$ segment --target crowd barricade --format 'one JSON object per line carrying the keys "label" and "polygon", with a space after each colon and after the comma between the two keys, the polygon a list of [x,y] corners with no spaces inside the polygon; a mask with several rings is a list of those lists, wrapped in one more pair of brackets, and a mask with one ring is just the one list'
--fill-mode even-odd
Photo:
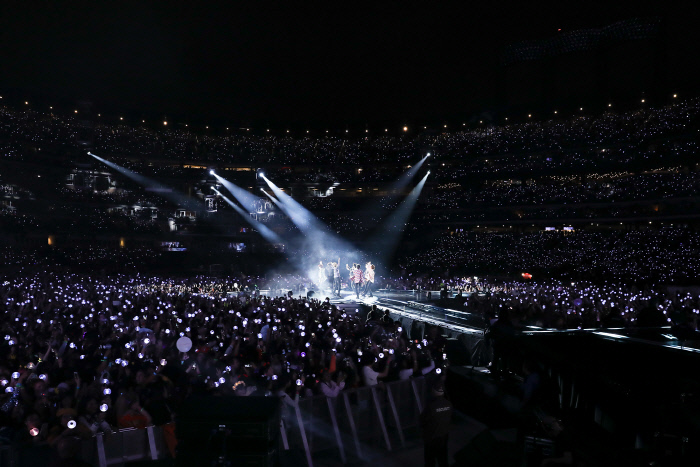
{"label": "crowd barricade", "polygon": [[144,460],[157,460],[169,456],[162,427],[156,426],[150,426],[144,429],[127,428],[118,430],[107,436],[99,433],[92,438],[83,442],[82,449],[82,459],[92,465],[103,467],[115,465],[122,465],[128,462]]}
{"label": "crowd barricade", "polygon": [[331,398],[324,395],[297,400],[297,407],[284,406],[282,417],[282,449],[304,450],[309,467],[313,466],[313,459],[321,455],[337,456],[345,464],[367,459],[368,450],[386,450],[390,451],[405,445],[407,436],[415,437],[419,432],[419,415],[427,399],[426,383],[424,376],[375,386],[341,391],[337,397]]}
{"label": "crowd barricade", "polygon": [[[345,464],[367,459],[370,451],[384,450],[392,451],[405,445],[407,437],[415,438],[420,432],[420,414],[428,398],[428,384],[424,376],[373,386],[341,391],[337,397],[332,398],[322,395],[296,400],[294,405],[283,404],[280,428],[280,450],[299,450],[305,453],[308,466],[312,467],[314,457],[325,455],[337,456]],[[125,464],[129,462],[162,459],[170,456],[163,427],[151,426],[144,429],[131,428],[118,430],[107,436],[100,433],[82,442],[81,459],[91,465],[105,467]],[[17,466],[16,454],[10,446],[0,446],[0,466]]]}

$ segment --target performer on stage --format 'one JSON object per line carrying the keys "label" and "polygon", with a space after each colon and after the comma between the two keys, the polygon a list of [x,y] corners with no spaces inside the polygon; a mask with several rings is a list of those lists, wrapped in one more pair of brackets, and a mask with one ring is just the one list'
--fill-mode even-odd
{"label": "performer on stage", "polygon": [[339,263],[340,259],[338,257],[338,262],[332,262],[328,264],[332,270],[333,276],[333,281],[332,292],[339,297],[340,297],[341,284],[340,277]]}
{"label": "performer on stage", "polygon": [[346,263],[346,268],[351,271],[351,281],[353,285],[353,288],[356,294],[356,298],[359,299],[360,297],[360,293],[363,274],[359,264],[353,264],[353,268],[349,269]]}
{"label": "performer on stage", "polygon": [[367,262],[366,264],[364,276],[365,284],[363,295],[366,296],[373,297],[372,290],[374,285],[375,275],[375,266],[371,262]]}
{"label": "performer on stage", "polygon": [[324,265],[322,261],[320,261],[318,265],[318,277],[317,281],[319,289],[319,291],[323,291],[326,278],[325,266]]}

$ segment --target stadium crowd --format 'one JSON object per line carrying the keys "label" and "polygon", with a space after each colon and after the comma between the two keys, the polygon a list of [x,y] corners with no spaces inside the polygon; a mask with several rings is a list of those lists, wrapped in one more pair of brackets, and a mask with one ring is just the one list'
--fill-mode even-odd
{"label": "stadium crowd", "polygon": [[[211,182],[199,170],[229,164],[246,170],[229,172],[225,176],[250,183],[251,171],[262,164],[277,183],[312,183],[320,194],[324,189],[349,187],[354,196],[301,196],[299,201],[315,212],[336,232],[369,233],[387,212],[397,207],[400,200],[383,191],[380,185],[394,180],[419,156],[431,151],[433,158],[426,161],[433,173],[420,199],[414,224],[421,225],[482,221],[525,222],[647,218],[654,220],[698,210],[694,198],[698,185],[696,128],[700,99],[689,99],[664,107],[650,107],[631,112],[586,116],[440,132],[409,132],[401,136],[380,135],[303,137],[246,131],[215,135],[169,127],[156,130],[147,126],[101,123],[99,118],[89,125],[83,117],[0,106],[0,159],[14,163],[31,163],[45,157],[72,165],[85,154],[84,145],[134,171],[174,183],[201,178],[190,190],[201,199],[211,193]],[[196,230],[207,215],[185,220],[174,214],[178,206],[127,181],[101,174],[88,183],[90,172],[73,167],[69,182],[35,187],[41,191],[7,183],[0,184],[0,193],[7,201],[0,203],[0,222],[11,232],[23,233],[29,230],[116,232],[154,235],[175,230]],[[373,213],[371,208],[358,215],[337,216],[336,212],[357,209],[357,196],[363,196],[384,211]],[[283,235],[295,229],[283,216],[257,216]],[[39,215],[15,208],[16,202],[31,201],[51,205]],[[232,209],[218,197],[212,206],[223,217]],[[353,188],[371,184],[364,192]]]}
{"label": "stadium crowd", "polygon": [[[286,406],[294,406],[298,397],[325,394],[334,397],[346,387],[377,384],[379,379],[404,379],[413,374],[424,374],[447,365],[443,352],[444,341],[434,329],[421,341],[410,341],[402,327],[378,313],[368,316],[355,310],[340,310],[328,302],[289,296],[265,297],[258,294],[229,294],[224,291],[245,288],[244,279],[225,281],[196,277],[186,280],[151,278],[138,275],[116,275],[104,278],[47,271],[33,275],[5,277],[0,287],[4,315],[0,345],[0,382],[2,386],[0,438],[26,445],[54,444],[67,436],[89,437],[98,432],[110,434],[113,429],[172,423],[180,403],[190,394],[204,392],[242,396],[258,395],[280,397]],[[181,347],[182,337],[189,338],[190,347]]]}
{"label": "stadium crowd", "polygon": [[677,226],[668,226],[659,229],[574,231],[502,232],[446,232],[437,237],[434,244],[419,254],[407,256],[402,260],[407,270],[427,272],[439,271],[470,272],[480,275],[490,274],[495,275],[503,274],[516,275],[526,272],[550,278],[556,277],[565,280],[592,280],[596,282],[613,281],[636,284],[694,285],[699,273],[700,235],[694,230]]}
{"label": "stadium crowd", "polygon": [[[409,331],[374,310],[367,316],[358,310],[340,309],[326,300],[315,300],[289,294],[261,295],[254,285],[268,285],[260,277],[212,278],[201,276],[181,279],[119,274],[99,277],[48,270],[29,275],[6,275],[0,285],[0,299],[4,313],[0,344],[1,438],[29,445],[43,443],[54,444],[66,436],[88,437],[97,432],[110,433],[113,429],[171,423],[180,403],[191,393],[278,396],[286,406],[293,407],[298,397],[324,394],[335,398],[342,389],[439,371],[450,363],[445,359],[445,341],[436,327],[428,329],[423,340],[409,338]],[[485,322],[497,318],[517,327],[586,328],[672,325],[697,330],[700,297],[687,292],[669,293],[662,288],[641,288],[620,284],[517,282],[496,282],[482,279],[432,276],[380,279],[387,287],[452,288],[460,294],[467,310],[483,317]],[[292,283],[303,279],[291,276]]]}
{"label": "stadium crowd", "polygon": [[[26,150],[29,145],[37,151],[54,151],[84,142],[92,144],[94,153],[116,159],[174,161],[206,161],[211,164],[322,165],[335,166],[386,163],[392,166],[411,162],[416,155],[431,152],[442,160],[460,160],[461,169],[470,172],[500,172],[550,162],[552,167],[577,164],[586,160],[591,164],[598,164],[602,161],[634,158],[645,159],[651,155],[668,153],[667,157],[684,144],[694,144],[687,139],[674,140],[672,144],[648,144],[674,136],[686,135],[696,127],[700,99],[690,99],[662,107],[649,107],[632,112],[618,113],[609,112],[598,116],[573,116],[568,118],[484,127],[460,131],[418,131],[398,136],[361,134],[357,135],[290,136],[288,132],[273,136],[268,132],[253,134],[249,131],[212,135],[168,127],[156,130],[143,125],[105,124],[97,117],[89,124],[80,116],[67,116],[41,111],[0,107],[0,154],[3,158],[28,159],[33,152]],[[354,172],[375,181],[379,170],[371,173]],[[527,155],[560,155],[542,159]],[[480,156],[497,156],[495,166],[493,159],[485,159]],[[156,170],[169,164],[149,165]]]}
{"label": "stadium crowd", "polygon": [[[391,182],[423,153],[434,152],[434,180],[421,199],[407,235],[406,254],[378,271],[375,283],[384,290],[412,290],[421,299],[429,290],[491,323],[496,319],[517,329],[529,326],[561,329],[662,326],[697,332],[700,296],[669,287],[695,285],[700,272],[700,235],[685,222],[623,227],[556,232],[504,228],[499,231],[456,228],[455,223],[478,220],[580,219],[655,217],[661,200],[661,215],[682,217],[693,212],[698,185],[696,128],[700,99],[691,99],[667,107],[449,132],[410,132],[403,136],[319,137],[240,133],[210,135],[179,129],[93,123],[49,113],[0,107],[0,160],[5,163],[31,163],[39,154],[84,156],[83,145],[143,175],[188,178],[194,165],[306,166],[308,171],[271,168],[276,180],[323,184]],[[386,315],[338,307],[323,299],[304,298],[315,278],[294,274],[179,277],[151,275],[165,255],[154,246],[120,248],[86,243],[79,248],[20,246],[28,233],[46,231],[161,235],[176,206],[162,202],[158,196],[102,183],[102,188],[81,190],[76,179],[38,197],[51,200],[45,213],[31,214],[12,203],[33,200],[34,190],[1,183],[0,233],[17,246],[0,248],[0,308],[3,312],[0,353],[0,440],[24,445],[55,444],[68,437],[110,433],[116,428],[171,424],[184,398],[199,393],[279,397],[285,407],[293,407],[299,398],[322,393],[333,398],[347,388],[441,372],[446,367],[445,340],[436,326],[418,340]],[[310,196],[301,200],[339,233],[371,231],[400,200],[383,192],[372,199],[385,212],[354,211],[356,199]],[[282,235],[295,229],[284,215],[264,218]],[[287,252],[290,264],[309,252]],[[217,200],[210,211],[228,211],[227,205]],[[206,181],[192,191],[205,197]],[[536,280],[518,279],[525,272]]]}

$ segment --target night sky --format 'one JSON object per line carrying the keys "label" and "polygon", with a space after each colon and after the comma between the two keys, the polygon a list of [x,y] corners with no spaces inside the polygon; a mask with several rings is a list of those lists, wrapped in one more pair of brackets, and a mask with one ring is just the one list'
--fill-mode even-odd
{"label": "night sky", "polygon": [[79,2],[4,2],[0,8],[0,92],[6,102],[30,100],[37,106],[50,103],[68,108],[85,99],[100,111],[204,121],[250,124],[295,125],[402,123],[421,120],[458,118],[505,103],[499,54],[504,46],[522,40],[552,37],[562,30],[603,27],[619,20],[657,15],[665,20],[665,44],[672,53],[666,59],[677,66],[673,79],[687,88],[694,86],[693,67],[699,56],[695,10],[672,10],[667,4],[645,9],[635,2],[562,1],[545,5],[528,2],[369,2],[205,2],[139,2],[94,1]]}

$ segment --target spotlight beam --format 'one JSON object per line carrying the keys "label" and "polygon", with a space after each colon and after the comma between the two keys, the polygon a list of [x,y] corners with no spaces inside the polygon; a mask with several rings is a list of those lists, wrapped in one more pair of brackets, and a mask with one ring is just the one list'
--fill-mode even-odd
{"label": "spotlight beam", "polygon": [[[405,188],[414,178],[424,163],[431,154],[429,152],[427,155],[401,175],[388,187],[385,201],[390,203],[398,199],[403,193]],[[382,218],[387,215],[387,210],[376,200],[372,200],[364,203],[363,207],[355,212],[354,216],[362,220],[362,222],[373,222],[373,219]]]}
{"label": "spotlight beam", "polygon": [[[349,243],[330,232],[323,225],[323,229],[309,227],[303,230],[298,223],[299,219],[295,219],[296,214],[292,209],[263,189],[262,191],[269,197],[271,201],[281,209],[309,240],[304,241],[313,249],[317,249],[323,245],[332,245],[332,249],[339,249],[345,251],[354,251],[355,249]],[[285,196],[289,196],[279,190]],[[313,216],[310,212],[309,216]],[[322,225],[321,221],[317,221]],[[272,182],[267,182],[273,185]]]}
{"label": "spotlight beam", "polygon": [[205,208],[203,204],[194,199],[176,191],[169,187],[163,185],[156,181],[125,168],[94,154],[88,151],[88,155],[103,163],[111,168],[144,187],[148,191],[153,192],[167,199],[176,205],[190,209],[196,210]]}
{"label": "spotlight beam", "polygon": [[327,226],[309,211],[291,197],[285,193],[263,174],[261,176],[272,190],[275,195],[284,207],[280,206],[292,221],[304,233],[316,232],[328,230]]}
{"label": "spotlight beam", "polygon": [[271,243],[282,243],[281,238],[276,233],[260,222],[254,219],[246,212],[218,190],[214,187],[213,190],[237,212],[254,228],[261,234],[264,239]]}
{"label": "spotlight beam", "polygon": [[374,246],[375,252],[382,260],[385,264],[389,262],[397,248],[401,238],[419,197],[430,173],[430,171],[425,175],[409,194],[401,203],[395,211],[383,221],[379,229],[372,237],[369,244]]}
{"label": "spotlight beam", "polygon": [[246,190],[225,179],[212,171],[212,174],[217,180],[221,182],[224,187],[240,202],[242,206],[250,212],[255,212],[257,208],[256,204],[260,199]]}
{"label": "spotlight beam", "polygon": [[272,195],[263,189],[260,190],[278,207],[286,214],[286,210],[282,203]]}
{"label": "spotlight beam", "polygon": [[420,169],[421,167],[430,155],[429,153],[424,157],[420,161],[410,168],[395,181],[389,188],[390,193],[401,190],[413,179]]}
{"label": "spotlight beam", "polygon": [[299,263],[295,265],[299,272],[312,279],[316,286],[321,286],[318,282],[319,261],[324,265],[331,261],[336,261],[341,258],[350,263],[359,262],[366,255],[348,242],[329,231],[327,227],[309,211],[280,189],[266,177],[261,175],[278,199],[263,189],[263,191],[290,219],[299,229],[303,235],[296,239],[294,249],[306,253]]}

